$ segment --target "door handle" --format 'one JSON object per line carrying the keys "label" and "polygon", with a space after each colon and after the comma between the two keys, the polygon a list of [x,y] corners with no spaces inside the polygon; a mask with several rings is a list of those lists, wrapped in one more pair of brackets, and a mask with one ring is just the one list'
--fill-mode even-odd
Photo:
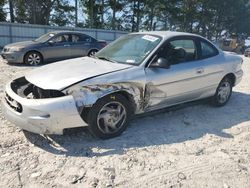
{"label": "door handle", "polygon": [[204,70],[203,68],[200,68],[196,69],[196,71],[197,74],[201,74],[205,71]]}
{"label": "door handle", "polygon": [[70,45],[69,44],[65,44],[64,47],[69,47]]}

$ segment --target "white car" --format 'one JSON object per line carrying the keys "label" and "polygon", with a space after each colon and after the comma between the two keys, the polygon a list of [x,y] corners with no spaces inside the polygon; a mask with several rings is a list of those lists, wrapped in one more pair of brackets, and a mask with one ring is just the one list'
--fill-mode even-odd
{"label": "white car", "polygon": [[38,134],[63,134],[63,129],[82,126],[88,126],[91,133],[100,138],[111,138],[119,135],[124,131],[131,116],[190,101],[211,97],[211,102],[217,106],[222,106],[227,103],[231,95],[233,87],[239,83],[243,75],[242,66],[243,60],[239,56],[223,52],[206,39],[198,35],[186,33],[160,31],[162,32],[146,32],[134,33],[123,36],[100,51],[93,57],[85,57],[63,61],[38,68],[22,77],[14,80],[7,84],[5,90],[5,97],[3,101],[3,112],[7,118],[21,128]]}

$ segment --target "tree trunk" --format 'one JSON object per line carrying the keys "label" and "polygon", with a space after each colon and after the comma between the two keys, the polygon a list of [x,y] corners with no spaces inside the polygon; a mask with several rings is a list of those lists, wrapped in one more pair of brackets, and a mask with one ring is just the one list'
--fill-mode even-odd
{"label": "tree trunk", "polygon": [[149,30],[151,31],[153,28],[153,23],[154,13],[154,9],[152,6],[150,10],[150,16],[149,14],[150,21]]}
{"label": "tree trunk", "polygon": [[115,30],[116,28],[116,0],[113,0],[113,6],[112,19],[112,30]]}
{"label": "tree trunk", "polygon": [[14,21],[14,15],[13,4],[12,0],[9,0],[9,5],[10,15],[10,19],[11,23],[14,23],[15,19]]}
{"label": "tree trunk", "polygon": [[132,21],[132,32],[136,31],[135,30],[135,13],[136,5],[136,1],[134,0],[133,3],[133,13],[131,23]]}
{"label": "tree trunk", "polygon": [[138,0],[137,3],[137,9],[136,7],[137,11],[136,18],[137,18],[136,25],[136,31],[138,32],[139,31],[140,21],[140,0]]}
{"label": "tree trunk", "polygon": [[89,12],[90,22],[90,26],[92,29],[94,21],[94,19],[93,21],[94,17],[94,0],[89,0],[89,5],[90,5],[89,9],[90,13]]}
{"label": "tree trunk", "polygon": [[104,8],[105,4],[104,6],[104,0],[102,0],[101,3],[101,28],[104,29]]}
{"label": "tree trunk", "polygon": [[75,0],[75,27],[77,27],[78,23],[78,2],[79,1]]}

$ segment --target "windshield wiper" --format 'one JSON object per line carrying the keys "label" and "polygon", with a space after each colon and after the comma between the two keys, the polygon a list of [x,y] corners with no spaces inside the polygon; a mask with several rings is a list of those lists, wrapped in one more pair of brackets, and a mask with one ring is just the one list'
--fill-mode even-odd
{"label": "windshield wiper", "polygon": [[115,61],[107,57],[103,56],[97,57],[99,56],[94,56],[94,57],[99,59],[108,61],[113,63],[117,63],[117,61]]}

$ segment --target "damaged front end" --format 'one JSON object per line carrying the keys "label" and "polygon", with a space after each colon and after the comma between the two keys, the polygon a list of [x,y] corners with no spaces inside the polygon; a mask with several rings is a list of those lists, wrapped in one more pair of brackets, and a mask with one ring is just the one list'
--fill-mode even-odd
{"label": "damaged front end", "polygon": [[57,90],[45,90],[34,85],[26,80],[25,77],[21,77],[11,82],[11,89],[18,95],[24,98],[31,99],[42,99],[60,97],[64,96],[66,95],[62,92]]}
{"label": "damaged front end", "polygon": [[79,83],[63,90],[62,91],[50,89],[44,89],[37,86],[28,81],[23,77],[20,78],[16,79],[6,85],[5,98],[3,102],[3,112],[6,118],[21,128],[28,131],[41,134],[63,134],[63,130],[66,129],[75,127],[88,126],[83,112],[87,109],[91,108],[98,100],[107,95],[114,93],[119,93],[125,96],[130,102],[131,102],[135,115],[143,112],[148,102],[144,100],[144,93],[145,89],[142,84],[135,82],[123,82],[107,84],[83,85],[84,82]]}
{"label": "damaged front end", "polygon": [[45,90],[34,85],[26,80],[25,77],[21,77],[7,84],[5,88],[5,93],[4,100],[2,100],[2,110],[4,115],[7,119],[15,124],[22,129],[36,133],[41,134],[63,134],[63,129],[83,126],[88,126],[82,119],[79,115],[78,109],[76,107],[74,98],[70,95],[65,95],[63,92],[55,90]]}

